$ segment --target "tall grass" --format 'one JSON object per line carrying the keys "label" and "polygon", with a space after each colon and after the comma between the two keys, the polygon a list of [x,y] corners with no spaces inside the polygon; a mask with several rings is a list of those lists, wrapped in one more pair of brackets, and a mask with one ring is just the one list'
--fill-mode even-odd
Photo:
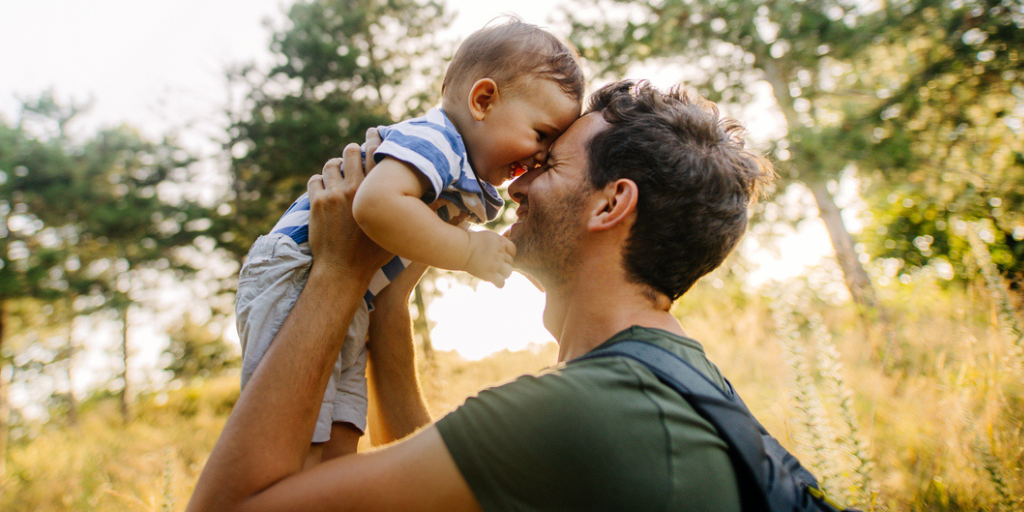
{"label": "tall grass", "polygon": [[842,489],[840,469],[837,464],[837,453],[834,442],[837,438],[829,421],[809,364],[804,343],[794,320],[794,313],[791,302],[794,298],[790,295],[783,295],[772,301],[771,308],[777,337],[783,350],[784,358],[789,369],[790,395],[792,405],[795,409],[798,428],[793,437],[799,450],[809,455],[812,459],[804,461],[817,470],[820,486],[827,493],[833,493],[837,489]]}
{"label": "tall grass", "polygon": [[[1007,359],[1009,371],[1005,373],[1019,378],[1024,372],[1024,327],[1014,309],[1007,290],[1007,284],[994,263],[988,248],[979,235],[979,230],[985,228],[978,223],[967,223],[967,230],[970,252],[984,279],[985,287],[997,310],[996,316],[999,329],[1012,343]],[[987,436],[978,436],[975,441],[982,464],[998,497],[995,509],[1002,511],[1016,510],[1023,501],[1013,495],[1006,477],[1000,468],[1001,462],[994,450],[1000,444],[995,431],[1002,426],[991,421],[987,426]],[[1020,451],[1018,451],[1018,462],[1017,471],[1020,471]],[[1016,435],[1020,438],[1021,429],[1018,425]]]}
{"label": "tall grass", "polygon": [[838,419],[832,423],[837,430],[833,441],[847,460],[841,476],[843,483],[842,494],[847,502],[871,509],[875,505],[874,499],[877,493],[872,476],[873,461],[870,456],[867,444],[863,439],[859,420],[853,406],[853,394],[846,383],[841,355],[832,340],[832,336],[818,313],[812,313],[808,317],[812,337],[815,341],[817,353],[817,366],[826,389],[825,396],[830,399],[832,415]]}
{"label": "tall grass", "polygon": [[[824,479],[835,497],[850,493],[860,507],[911,511],[1020,510],[1024,487],[1024,376],[1015,363],[1016,339],[1000,320],[1000,306],[986,287],[962,286],[922,273],[909,282],[880,287],[878,294],[893,316],[894,345],[876,334],[864,334],[856,309],[817,298],[810,285],[789,291],[789,302],[784,301],[785,292],[761,297],[741,291],[740,287],[715,289],[702,282],[674,308],[690,335],[703,343],[711,359],[718,363],[758,418],[782,443]],[[815,443],[814,436],[827,438],[834,435],[850,441],[822,465],[820,459],[844,443]],[[828,374],[839,376],[847,392],[837,391]],[[978,431],[983,432],[990,458],[978,445]],[[821,428],[820,409],[825,409],[830,428]]]}
{"label": "tall grass", "polygon": [[[779,299],[744,292],[729,282],[723,290],[702,282],[673,309],[690,336],[700,341],[764,425],[816,473],[825,476],[832,495],[863,507],[904,511],[1020,510],[1024,487],[1024,372],[1018,362],[1018,340],[1006,325],[1007,314],[1019,322],[1013,311],[1004,311],[991,285],[962,286],[921,275],[909,283],[895,283],[877,290],[894,317],[894,344],[865,334],[855,308],[823,301],[807,289],[792,290],[793,300],[779,307]],[[115,401],[93,400],[84,404],[78,427],[65,426],[59,417],[11,446],[7,475],[0,482],[0,510],[13,512],[88,511],[181,511],[237,396],[238,376],[229,374],[171,391],[138,397],[135,421],[122,426]],[[526,352],[500,353],[476,363],[439,351],[435,366],[424,368],[423,381],[434,416],[449,411],[478,389],[554,363],[556,350],[550,343]],[[803,412],[790,397],[798,379],[809,404]]]}

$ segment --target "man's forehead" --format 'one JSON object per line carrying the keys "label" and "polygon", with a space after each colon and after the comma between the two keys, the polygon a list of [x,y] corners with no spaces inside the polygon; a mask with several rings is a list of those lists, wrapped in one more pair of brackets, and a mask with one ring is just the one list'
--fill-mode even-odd
{"label": "man's forehead", "polygon": [[554,142],[550,150],[549,159],[557,161],[575,152],[583,153],[586,145],[596,134],[609,126],[600,112],[591,112],[579,118]]}

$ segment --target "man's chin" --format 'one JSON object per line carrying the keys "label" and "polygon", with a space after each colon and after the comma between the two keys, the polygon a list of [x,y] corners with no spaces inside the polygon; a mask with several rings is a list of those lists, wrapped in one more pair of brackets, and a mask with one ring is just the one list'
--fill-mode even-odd
{"label": "man's chin", "polygon": [[514,243],[515,243],[518,235],[522,230],[522,221],[517,221],[508,228],[503,235],[504,236]]}
{"label": "man's chin", "polygon": [[517,252],[513,259],[513,267],[517,272],[535,277],[538,269],[530,257],[528,248],[524,247],[520,248],[517,244]]}
{"label": "man's chin", "polygon": [[542,283],[535,275],[536,269],[521,266],[518,260],[514,262],[514,269],[518,272],[534,285],[539,291],[544,292],[546,291]]}

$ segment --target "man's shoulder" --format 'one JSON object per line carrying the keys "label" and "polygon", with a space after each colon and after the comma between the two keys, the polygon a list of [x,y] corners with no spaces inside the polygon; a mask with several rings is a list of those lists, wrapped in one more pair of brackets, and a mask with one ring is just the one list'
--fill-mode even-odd
{"label": "man's shoulder", "polygon": [[619,342],[628,340],[645,342],[657,346],[674,354],[696,368],[707,377],[721,387],[726,387],[726,382],[716,365],[709,360],[701,343],[692,338],[680,335],[660,329],[638,326],[633,326],[616,334],[597,347],[600,348],[609,347]]}
{"label": "man's shoulder", "polygon": [[499,424],[505,421],[536,423],[537,431],[546,431],[550,428],[583,428],[599,424],[606,428],[611,424],[618,423],[627,409],[642,416],[657,411],[661,400],[677,400],[678,396],[670,396],[658,390],[656,381],[652,380],[636,362],[620,358],[602,358],[575,363],[562,364],[537,372],[521,376],[501,385],[482,390],[475,396],[468,399],[456,412],[454,418],[441,421],[458,421],[468,420]]}
{"label": "man's shoulder", "polygon": [[[657,378],[645,370],[643,365],[631,359],[619,357],[602,357],[559,364],[541,371],[519,377],[503,385],[485,390],[479,395],[485,397],[493,393],[513,397],[522,397],[531,401],[546,400],[559,403],[568,398],[580,401],[592,399],[606,402],[612,395],[625,395],[627,400],[635,399],[630,394],[636,392],[646,392]],[[634,340],[653,344],[674,353],[696,367],[710,378],[721,383],[723,379],[716,366],[707,359],[702,346],[695,340],[658,329],[635,326],[622,331],[609,339],[599,347],[609,346],[621,341]]]}

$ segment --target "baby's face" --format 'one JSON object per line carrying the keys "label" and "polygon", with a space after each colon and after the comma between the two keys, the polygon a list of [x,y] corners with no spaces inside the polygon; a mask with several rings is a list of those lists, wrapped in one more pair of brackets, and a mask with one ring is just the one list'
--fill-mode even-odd
{"label": "baby's face", "polygon": [[562,91],[558,84],[550,80],[537,78],[530,80],[508,94],[503,95],[475,132],[467,141],[472,166],[479,179],[498,186],[530,169],[543,164],[551,143],[579,117],[580,103]]}

